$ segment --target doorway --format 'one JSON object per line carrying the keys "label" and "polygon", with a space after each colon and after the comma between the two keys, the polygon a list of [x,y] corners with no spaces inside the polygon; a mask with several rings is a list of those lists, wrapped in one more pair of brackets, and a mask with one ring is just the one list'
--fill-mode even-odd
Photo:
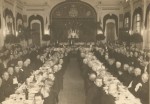
{"label": "doorway", "polygon": [[111,42],[111,43],[116,41],[117,40],[116,29],[115,21],[111,20],[108,20],[106,23],[105,33],[106,39],[107,42]]}
{"label": "doorway", "polygon": [[40,46],[40,42],[41,30],[41,24],[36,22],[35,22],[31,24],[32,34],[31,33],[32,39],[32,44],[38,46]]}

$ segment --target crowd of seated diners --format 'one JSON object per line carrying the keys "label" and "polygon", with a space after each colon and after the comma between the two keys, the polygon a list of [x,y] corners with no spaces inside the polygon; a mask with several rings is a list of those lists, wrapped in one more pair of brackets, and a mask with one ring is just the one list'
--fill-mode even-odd
{"label": "crowd of seated diners", "polygon": [[134,48],[129,49],[128,47],[125,47],[118,44],[109,44],[111,45],[97,46],[91,49],[91,53],[87,51],[84,49],[79,52],[79,60],[81,68],[82,75],[84,79],[85,86],[86,100],[86,104],[114,104],[115,99],[111,96],[109,96],[103,92],[105,91],[101,91],[102,89],[98,87],[101,86],[99,87],[103,86],[103,80],[102,76],[99,77],[97,73],[95,71],[94,67],[90,61],[91,60],[85,59],[84,59],[87,53],[87,56],[89,53],[93,55],[93,58],[97,60],[97,59],[105,66],[106,70],[112,74],[114,78],[115,77],[137,98],[139,98],[142,104],[148,104],[149,102],[149,74],[150,56],[150,52],[139,51],[138,49]]}
{"label": "crowd of seated diners", "polygon": [[[137,98],[139,98],[142,104],[148,104],[148,97],[149,87],[148,82],[150,58],[150,52],[140,51],[136,48],[130,48],[122,46],[118,44],[110,44],[109,45],[90,47],[92,46],[79,46],[74,50],[78,50],[78,58],[82,76],[84,80],[86,99],[86,104],[121,104],[115,102],[117,98],[114,97],[118,89],[116,84],[112,83],[108,86],[107,93],[103,90],[106,88],[103,86],[109,83],[104,79],[106,71],[110,72],[116,78]],[[34,46],[26,48],[25,49],[17,45],[15,45],[9,48],[4,48],[0,53],[0,102],[6,100],[11,94],[15,93],[16,89],[24,83],[29,76],[33,74],[33,72],[37,70],[42,66],[46,66],[46,59],[51,61],[47,64],[52,64],[51,67],[52,72],[50,71],[52,75],[51,77],[44,81],[45,85],[50,85],[50,90],[46,90],[42,89],[41,93],[44,100],[44,104],[57,104],[59,101],[58,96],[61,89],[63,89],[63,75],[65,71],[68,60],[68,56],[69,58],[72,50],[70,47],[64,48],[66,47],[57,48],[52,46],[38,47]],[[135,104],[141,104],[139,103],[132,103]],[[104,68],[106,70],[100,70]],[[55,80],[52,79],[55,77]],[[58,57],[60,58],[58,61]],[[112,78],[112,76],[108,77]],[[48,92],[48,94],[44,92]],[[61,66],[61,71],[60,69]]]}
{"label": "crowd of seated diners", "polygon": [[[62,76],[63,76],[65,68],[67,57],[67,52],[60,51],[54,47],[52,46],[46,46],[42,47],[32,46],[27,48],[23,48],[19,45],[12,45],[11,47],[7,48],[3,48],[0,53],[0,102],[2,102],[9,98],[9,96],[14,93],[15,93],[16,89],[20,87],[27,79],[35,71],[39,69],[45,62],[47,60],[51,58],[54,60],[55,59],[57,59],[57,56],[61,56],[62,59],[59,59],[57,63],[53,68],[54,72],[56,69],[57,71],[60,66],[59,64],[61,64],[63,66],[60,68],[64,69],[61,73],[56,73],[54,74],[55,78],[55,80],[53,84],[52,83],[53,89],[44,99],[44,104],[48,104],[50,103],[48,102],[53,102],[49,104],[55,104],[58,102],[58,95],[59,91],[64,87],[62,87],[63,81],[62,83],[63,79]],[[55,94],[55,99],[53,99],[54,97]],[[57,52],[58,50],[59,52],[59,53]],[[51,101],[50,99],[51,97]]]}

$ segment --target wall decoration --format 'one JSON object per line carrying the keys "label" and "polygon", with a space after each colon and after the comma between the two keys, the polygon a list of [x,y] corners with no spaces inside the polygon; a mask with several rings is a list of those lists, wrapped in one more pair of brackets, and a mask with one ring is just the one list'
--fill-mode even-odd
{"label": "wall decoration", "polygon": [[[70,0],[61,3],[55,6],[51,11],[50,16],[51,40],[54,41],[58,40],[61,41],[67,41],[68,37],[74,35],[78,37],[76,38],[79,38],[79,41],[85,41],[85,40],[89,41],[93,41],[95,40],[96,32],[96,26],[94,26],[97,20],[97,14],[94,8],[90,5],[82,1],[75,1]],[[72,35],[70,35],[71,33]]]}
{"label": "wall decoration", "polygon": [[80,18],[96,18],[97,13],[96,12],[94,8],[90,5],[86,3],[81,1],[75,2],[68,1],[70,2],[64,1],[66,2],[63,2],[55,6],[52,10],[50,14],[50,22],[52,18],[75,18],[73,17]]}
{"label": "wall decoration", "polygon": [[71,5],[71,7],[69,11],[69,16],[72,17],[77,17],[78,15],[78,11],[76,7],[74,6],[76,5]]}

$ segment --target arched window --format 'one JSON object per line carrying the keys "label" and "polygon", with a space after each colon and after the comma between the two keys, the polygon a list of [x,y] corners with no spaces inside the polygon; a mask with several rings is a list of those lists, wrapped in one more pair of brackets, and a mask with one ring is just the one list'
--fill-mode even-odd
{"label": "arched window", "polygon": [[134,20],[134,31],[140,33],[141,31],[141,21],[142,23],[141,19],[141,15],[140,14],[136,14]]}
{"label": "arched window", "polygon": [[124,22],[124,26],[125,28],[129,28],[129,17],[126,17]]}

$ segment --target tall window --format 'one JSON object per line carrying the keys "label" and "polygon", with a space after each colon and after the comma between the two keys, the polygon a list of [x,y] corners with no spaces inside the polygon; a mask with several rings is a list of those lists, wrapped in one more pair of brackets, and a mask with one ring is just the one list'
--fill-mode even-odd
{"label": "tall window", "polygon": [[148,19],[147,31],[147,35],[146,40],[147,38],[147,42],[146,45],[147,43],[147,48],[150,49],[150,33],[149,35],[150,31],[150,10],[149,13],[147,20]]}
{"label": "tall window", "polygon": [[134,20],[134,29],[135,31],[140,33],[141,31],[141,15],[140,14],[136,14]]}
{"label": "tall window", "polygon": [[125,28],[129,28],[129,17],[126,17],[125,19],[124,26]]}

